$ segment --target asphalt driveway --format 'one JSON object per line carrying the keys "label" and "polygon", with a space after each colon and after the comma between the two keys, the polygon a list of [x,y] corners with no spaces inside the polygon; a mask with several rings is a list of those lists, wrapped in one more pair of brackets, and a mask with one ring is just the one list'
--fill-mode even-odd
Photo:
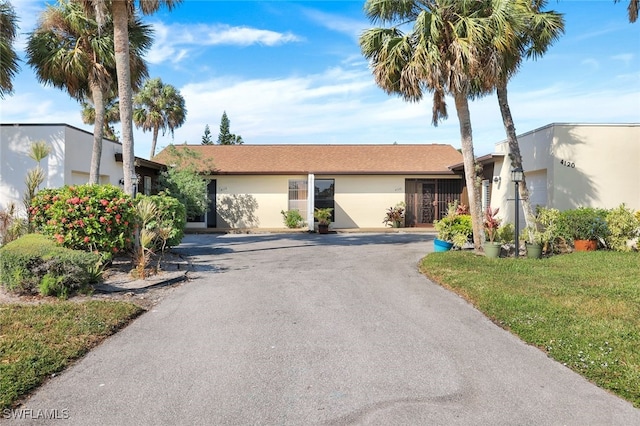
{"label": "asphalt driveway", "polygon": [[328,235],[188,235],[178,250],[192,257],[196,269],[193,280],[172,292],[162,303],[96,349],[77,364],[46,384],[23,407],[35,414],[56,409],[70,418],[49,423],[69,425],[297,425],[320,424],[430,425],[434,424],[547,425],[640,425],[640,410],[600,389],[493,324],[462,299],[425,279],[417,270],[417,261],[432,248],[431,236],[423,234],[338,234]]}

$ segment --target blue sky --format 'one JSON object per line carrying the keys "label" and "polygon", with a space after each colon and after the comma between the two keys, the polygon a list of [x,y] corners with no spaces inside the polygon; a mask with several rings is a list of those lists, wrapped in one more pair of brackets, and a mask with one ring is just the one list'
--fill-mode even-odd
{"label": "blue sky", "polygon": [[[376,86],[356,40],[362,31],[371,26],[362,11],[364,1],[206,1],[186,0],[171,12],[164,10],[143,19],[154,26],[156,41],[147,56],[151,77],[159,77],[178,88],[184,97],[188,111],[186,123],[176,131],[173,140],[169,134],[159,138],[158,147],[162,148],[170,143],[200,143],[206,123],[210,126],[213,139],[217,138],[221,116],[225,109],[231,121],[231,132],[242,136],[246,144],[321,143],[337,144],[444,143],[460,148],[458,123],[452,99],[448,99],[449,119],[434,127],[430,124],[431,104],[429,97],[417,104],[387,95]],[[640,22],[631,25],[627,20],[626,0],[616,4],[611,0],[579,1],[549,1],[548,7],[564,14],[566,31],[543,58],[525,63],[509,85],[510,104],[518,133],[523,133],[553,122],[595,123],[619,123],[640,122]],[[82,124],[79,105],[65,93],[52,87],[42,87],[29,67],[24,63],[14,82],[15,94],[0,101],[0,118],[3,123],[65,123],[91,131],[93,127]],[[471,102],[471,115],[476,155],[488,154],[505,137],[495,95]],[[20,22],[19,50],[23,56],[25,33],[31,31],[46,2],[13,0]],[[151,134],[135,130],[135,150],[138,157],[149,158]]]}

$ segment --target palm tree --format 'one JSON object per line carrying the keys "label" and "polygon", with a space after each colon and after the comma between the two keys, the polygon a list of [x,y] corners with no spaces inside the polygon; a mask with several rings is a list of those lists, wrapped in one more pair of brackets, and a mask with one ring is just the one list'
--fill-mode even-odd
{"label": "palm tree", "polygon": [[[115,87],[115,62],[113,34],[108,31],[100,31],[96,21],[84,14],[82,9],[78,4],[68,1],[59,1],[58,5],[49,7],[42,13],[37,27],[29,36],[26,52],[29,64],[35,69],[38,79],[42,82],[66,90],[72,98],[82,101],[89,97],[95,107],[94,140],[89,183],[97,184],[99,180],[99,172],[103,133],[103,129],[106,95]],[[141,55],[151,46],[152,29],[136,18],[130,22],[131,66],[136,86],[148,72]],[[110,18],[106,17],[105,26],[112,26]]]}
{"label": "palm tree", "polygon": [[[508,15],[509,19],[505,21],[500,29],[505,34],[514,35],[510,39],[509,43],[511,47],[500,51],[496,48],[488,50],[489,54],[494,55],[497,60],[493,63],[497,68],[495,72],[497,76],[496,87],[498,102],[502,117],[510,153],[511,167],[522,169],[522,158],[508,101],[507,85],[509,80],[518,70],[525,57],[536,58],[544,54],[553,42],[558,39],[564,31],[564,22],[561,14],[552,11],[542,12],[546,4],[545,0],[534,1],[528,0],[514,0],[508,4],[510,8]],[[535,215],[531,205],[525,175],[519,187],[519,193],[526,223],[528,227],[535,227]],[[501,41],[505,42],[505,37],[501,37]]]}
{"label": "palm tree", "polygon": [[[119,102],[115,93],[113,93],[107,97],[105,104],[103,130],[104,137],[116,141],[120,141],[112,124],[120,122],[119,109]],[[81,114],[83,122],[86,124],[95,124],[96,111],[91,99],[86,98],[81,104],[82,108]]]}
{"label": "palm tree", "polygon": [[172,135],[175,129],[181,126],[185,121],[187,112],[185,106],[185,102],[179,91],[173,86],[169,84],[164,84],[160,78],[154,78],[146,81],[143,87],[135,96],[133,100],[134,105],[133,120],[137,127],[141,128],[145,131],[153,130],[153,135],[150,159],[154,157],[159,129],[163,130],[163,136],[168,128]]}
{"label": "palm tree", "polygon": [[19,69],[18,62],[18,56],[13,46],[17,33],[17,17],[13,8],[10,2],[6,0],[0,0],[0,95],[0,99],[4,99],[5,94],[11,94],[13,91],[12,79]]}
{"label": "palm tree", "polygon": [[[371,28],[362,34],[359,41],[363,55],[370,60],[373,74],[377,84],[389,94],[398,94],[408,101],[416,102],[422,99],[424,92],[431,92],[433,96],[432,124],[436,125],[442,119],[447,117],[445,94],[450,94],[454,99],[459,122],[466,183],[472,219],[475,250],[481,252],[484,236],[479,185],[481,181],[480,170],[476,163],[473,148],[472,129],[468,101],[489,91],[491,87],[485,82],[491,79],[483,74],[492,69],[484,67],[490,56],[484,54],[493,36],[490,30],[497,27],[504,18],[490,1],[452,0],[431,1],[427,0],[366,0],[365,11],[371,22],[389,24],[387,28]],[[400,28],[408,28],[406,33]]]}
{"label": "palm tree", "polygon": [[[635,23],[636,22],[638,18],[638,14],[640,7],[640,0],[629,0],[628,11],[629,22],[631,23]],[[614,0],[615,3],[617,3],[621,0]]]}
{"label": "palm tree", "polygon": [[156,12],[163,4],[170,10],[183,0],[132,0],[108,1],[100,0],[73,0],[82,4],[86,10],[93,13],[99,25],[102,26],[108,11],[113,19],[113,30],[118,87],[118,96],[120,100],[120,114],[122,125],[123,167],[125,187],[125,192],[134,196],[135,189],[133,183],[133,178],[135,174],[135,164],[132,115],[132,81],[130,73],[130,65],[128,23],[133,16],[137,4],[144,15]]}

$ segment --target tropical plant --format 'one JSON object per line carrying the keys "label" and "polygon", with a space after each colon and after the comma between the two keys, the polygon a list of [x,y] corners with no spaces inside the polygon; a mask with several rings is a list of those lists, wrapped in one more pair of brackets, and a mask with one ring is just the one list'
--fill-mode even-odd
{"label": "tropical plant", "polygon": [[120,189],[111,185],[88,185],[66,186],[62,188],[48,188],[39,191],[32,201],[29,213],[30,220],[38,231],[54,239],[62,246],[73,249],[100,252],[106,259],[131,246],[135,222],[135,215],[132,200]]}
{"label": "tropical plant", "polygon": [[25,232],[26,228],[24,220],[18,216],[16,207],[14,203],[10,203],[6,209],[0,209],[0,246],[15,240]]}
{"label": "tropical plant", "polygon": [[175,129],[180,127],[185,121],[187,112],[184,99],[178,90],[173,86],[169,84],[164,84],[160,78],[155,78],[146,81],[141,89],[135,96],[133,100],[134,104],[133,119],[135,125],[145,131],[152,131],[152,142],[150,158],[155,157],[155,152],[159,130],[163,131],[163,137],[167,129],[173,135]]}
{"label": "tropical plant", "polygon": [[315,208],[314,213],[314,217],[318,222],[319,225],[330,225],[331,223],[331,219],[333,208]]}
{"label": "tropical plant", "polygon": [[458,200],[448,204],[447,213],[442,219],[434,221],[434,227],[438,233],[436,237],[440,240],[452,243],[457,247],[460,248],[466,244],[473,233],[472,220],[470,215],[465,213],[464,206],[459,205]]}
{"label": "tropical plant", "polygon": [[135,175],[135,160],[133,135],[132,100],[133,81],[131,73],[131,67],[129,23],[135,15],[136,4],[144,15],[155,13],[163,4],[170,10],[183,0],[133,0],[111,1],[107,2],[102,0],[72,0],[82,4],[87,11],[92,13],[101,28],[105,23],[107,15],[112,17],[116,70],[118,86],[118,97],[120,101],[120,117],[122,125],[123,166],[125,191],[132,197],[136,191],[132,179]]}
{"label": "tropical plant", "polygon": [[[510,78],[516,74],[524,58],[531,58],[535,59],[543,55],[550,46],[564,31],[564,24],[562,15],[552,11],[542,12],[547,1],[515,0],[503,1],[505,19],[502,25],[502,32],[498,29],[496,38],[486,54],[496,59],[487,63],[495,68],[495,72],[487,73],[489,77],[495,76],[495,80],[491,82],[496,88],[498,102],[507,138],[512,169],[522,169],[522,159],[512,115],[509,107],[507,86]],[[520,197],[526,223],[529,228],[535,228],[535,216],[531,204],[525,176],[523,175],[522,180],[518,187]]]}
{"label": "tropical plant", "polygon": [[305,224],[304,219],[300,213],[298,209],[292,209],[294,210],[281,211],[283,218],[284,223],[286,227],[292,229],[304,227]]}
{"label": "tropical plant", "polygon": [[224,110],[221,120],[220,128],[217,143],[221,145],[238,145],[243,144],[243,140],[241,136],[230,133],[230,121],[225,111]]}
{"label": "tropical plant", "polygon": [[[99,182],[105,107],[109,92],[115,90],[116,76],[113,32],[109,30],[113,25],[109,15],[105,16],[104,29],[100,30],[97,21],[84,14],[80,5],[69,0],[60,0],[56,6],[49,5],[42,14],[37,27],[29,36],[26,51],[29,65],[35,70],[39,81],[67,91],[71,97],[81,102],[90,97],[95,108],[94,129],[94,137],[89,182],[95,184]],[[147,73],[146,65],[142,58],[143,53],[151,46],[152,28],[133,16],[130,22],[127,50],[131,55],[129,62],[131,67],[132,83],[135,87]]]}
{"label": "tropical plant", "polygon": [[[107,97],[105,104],[103,130],[103,136],[114,141],[119,141],[119,138],[112,124],[120,122],[119,109],[119,102],[115,93],[113,93]],[[94,125],[96,118],[96,110],[91,99],[87,98],[81,103],[82,108],[81,115],[84,123]]]}
{"label": "tropical plant", "polygon": [[497,233],[501,223],[501,219],[497,215],[499,212],[499,208],[495,208],[487,207],[484,214],[484,226],[486,233],[488,239],[490,243],[494,243]]}
{"label": "tropical plant", "polygon": [[616,208],[609,211],[606,216],[606,222],[609,233],[605,239],[607,246],[613,250],[618,251],[631,251],[631,247],[628,243],[630,240],[640,235],[640,222],[635,216],[633,210],[629,208],[628,209],[624,203]]}
{"label": "tropical plant", "polygon": [[370,62],[376,83],[389,94],[398,94],[408,101],[416,102],[421,100],[425,91],[433,93],[432,124],[436,124],[447,116],[445,97],[447,93],[453,96],[460,125],[462,153],[473,226],[474,248],[481,252],[484,237],[479,186],[481,181],[480,169],[475,162],[468,100],[490,90],[480,77],[486,68],[487,55],[483,56],[488,43],[495,35],[490,31],[496,28],[503,19],[498,10],[489,7],[486,1],[469,1],[447,0],[432,2],[416,0],[367,0],[364,8],[369,19],[375,23],[388,24],[388,27],[367,29],[361,36],[359,42],[363,54]]}
{"label": "tropical plant", "polygon": [[13,46],[17,33],[18,26],[17,23],[18,19],[13,7],[8,0],[0,0],[0,95],[0,99],[4,99],[5,94],[11,94],[13,91],[12,79],[19,69],[18,60],[18,56]]}
{"label": "tropical plant", "polygon": [[36,141],[31,144],[28,156],[36,162],[36,167],[27,171],[25,182],[26,189],[23,195],[23,204],[26,212],[28,212],[33,198],[41,185],[45,179],[45,172],[40,166],[40,161],[47,157],[50,152],[50,146],[47,145],[45,141]]}
{"label": "tropical plant", "polygon": [[392,207],[389,208],[386,213],[383,222],[386,225],[391,226],[397,228],[401,227],[404,219],[405,209],[405,203],[401,202]]}
{"label": "tropical plant", "polygon": [[[638,16],[638,12],[640,8],[640,0],[629,0],[628,8],[628,14],[629,22],[634,24],[637,20]],[[621,0],[614,0],[614,3],[617,3]]]}
{"label": "tropical plant", "polygon": [[558,209],[537,206],[536,214],[533,226],[528,225],[523,229],[522,234],[523,239],[529,244],[540,245],[546,253],[550,253],[554,242],[559,235],[558,227],[561,213]]}

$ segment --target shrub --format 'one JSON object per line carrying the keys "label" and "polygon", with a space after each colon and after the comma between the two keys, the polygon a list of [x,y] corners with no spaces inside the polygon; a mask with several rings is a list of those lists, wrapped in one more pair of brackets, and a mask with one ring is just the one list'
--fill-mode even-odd
{"label": "shrub", "polygon": [[568,210],[561,212],[557,221],[557,226],[558,236],[570,241],[579,240],[605,239],[608,234],[608,230],[606,220],[607,210],[588,207],[581,207],[576,209]]}
{"label": "shrub", "polygon": [[304,219],[298,210],[294,209],[295,210],[290,210],[286,211],[282,210],[281,213],[283,217],[284,223],[287,228],[300,228],[304,227],[305,223]]}
{"label": "shrub", "polygon": [[65,298],[71,294],[99,280],[100,276],[100,256],[96,254],[73,250],[60,247],[51,239],[41,234],[28,234],[8,244],[0,249],[0,281],[7,290],[17,293],[39,293],[46,296],[53,295]]}
{"label": "shrub", "polygon": [[137,205],[141,200],[148,199],[156,206],[156,215],[148,220],[145,226],[148,230],[154,230],[158,237],[154,245],[158,249],[163,251],[165,247],[173,247],[179,245],[184,236],[184,231],[186,224],[186,210],[184,205],[176,198],[164,194],[158,195],[147,196],[139,194],[135,199]]}
{"label": "shrub", "polygon": [[496,234],[496,240],[500,242],[508,244],[514,242],[515,238],[515,229],[513,223],[505,223],[499,227]]}
{"label": "shrub", "polygon": [[77,250],[96,251],[107,254],[117,253],[130,245],[135,223],[135,216],[132,200],[120,189],[111,185],[88,185],[68,186],[56,189],[45,189],[38,192],[32,201],[30,209],[30,220],[40,232],[53,238],[64,247]]}
{"label": "shrub", "polygon": [[624,203],[617,208],[610,210],[606,217],[606,221],[609,233],[605,240],[609,248],[618,251],[630,251],[631,247],[626,243],[637,236],[640,230],[640,222],[635,216],[632,209],[626,208]]}
{"label": "shrub", "polygon": [[0,209],[0,246],[15,240],[25,232],[25,221],[17,216],[15,204],[11,203],[6,209]]}
{"label": "shrub", "polygon": [[383,219],[383,224],[397,228],[401,227],[403,225],[405,209],[405,202],[397,203],[395,207],[391,207],[386,211],[384,221]]}

